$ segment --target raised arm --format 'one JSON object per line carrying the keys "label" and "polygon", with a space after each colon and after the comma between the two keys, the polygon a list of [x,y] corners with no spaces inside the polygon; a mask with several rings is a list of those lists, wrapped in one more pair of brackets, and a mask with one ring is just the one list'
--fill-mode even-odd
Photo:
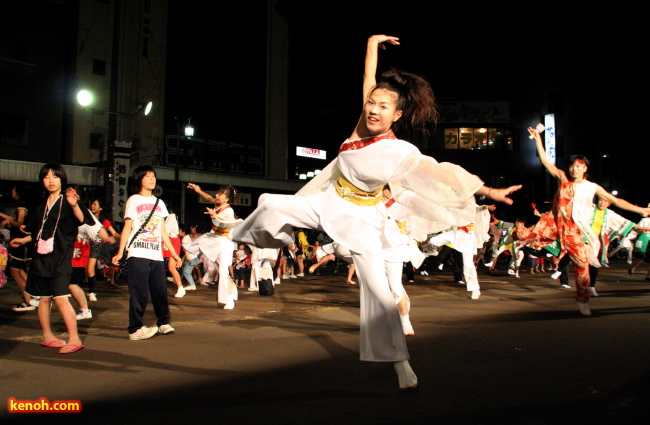
{"label": "raised arm", "polygon": [[368,40],[365,62],[363,88],[363,103],[367,101],[369,93],[376,84],[376,76],[378,60],[378,49],[381,48],[385,50],[386,46],[382,43],[389,43],[395,45],[399,45],[399,39],[400,38],[381,34],[371,36]]}
{"label": "raised arm", "polygon": [[605,190],[599,185],[597,185],[595,194],[600,197],[607,200],[613,205],[620,208],[633,212],[637,213],[644,217],[648,217],[650,214],[650,208],[645,208],[634,205],[620,198],[616,197]]}
{"label": "raised arm", "polygon": [[[386,49],[384,43],[389,43],[395,45],[399,45],[399,38],[381,34],[371,36],[368,40],[365,61],[363,84],[363,106],[368,100],[370,93],[377,83],[376,76],[378,60],[378,48]],[[362,135],[363,121],[364,116],[362,112],[355,130],[355,139],[357,135]]]}
{"label": "raised arm", "polygon": [[187,186],[188,188],[192,189],[198,194],[206,200],[213,203],[216,203],[216,199],[212,196],[202,191],[199,185],[191,183],[188,183]]}
{"label": "raised arm", "polygon": [[560,170],[553,164],[547,159],[546,154],[539,130],[538,130],[529,126],[528,131],[533,137],[535,141],[538,155],[543,166],[548,170],[551,175],[557,179],[560,179],[562,171]]}

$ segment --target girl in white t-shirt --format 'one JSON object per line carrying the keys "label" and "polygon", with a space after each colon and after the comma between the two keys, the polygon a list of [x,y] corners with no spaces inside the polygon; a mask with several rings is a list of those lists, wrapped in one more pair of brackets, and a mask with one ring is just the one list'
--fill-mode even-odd
{"label": "girl in white t-shirt", "polygon": [[[136,168],[133,173],[134,189],[135,195],[130,196],[126,203],[124,227],[121,236],[119,250],[113,258],[113,264],[117,266],[129,242],[127,269],[129,293],[129,339],[134,340],[149,339],[157,333],[167,334],[175,331],[170,324],[165,266],[162,247],[163,243],[171,253],[171,260],[178,269],[181,265],[181,260],[172,244],[165,227],[165,222],[168,212],[164,202],[157,199],[152,193],[156,185],[156,174],[151,166],[145,165]],[[148,301],[149,293],[158,320],[157,326],[147,327],[143,325],[143,317]]]}

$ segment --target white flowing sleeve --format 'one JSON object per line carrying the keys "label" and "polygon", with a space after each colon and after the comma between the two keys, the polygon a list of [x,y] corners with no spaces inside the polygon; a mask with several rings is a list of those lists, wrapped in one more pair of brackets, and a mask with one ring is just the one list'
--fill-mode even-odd
{"label": "white flowing sleeve", "polygon": [[213,225],[218,227],[225,228],[234,228],[239,226],[243,221],[242,219],[235,219],[234,212],[230,207],[224,211],[220,214],[215,217],[217,218],[212,218]]}
{"label": "white flowing sleeve", "polygon": [[610,233],[610,237],[612,238],[618,235],[624,237],[631,231],[634,226],[634,223],[618,214],[613,211],[609,210],[607,217],[607,223],[608,227],[607,232]]}
{"label": "white flowing sleeve", "polygon": [[431,223],[428,232],[434,232],[446,229],[453,225],[462,226],[474,221],[476,210],[474,194],[482,187],[483,183],[478,177],[468,172],[461,167],[450,163],[439,163],[431,157],[423,155],[418,152],[413,152],[402,161],[389,181],[395,201],[408,208],[413,215],[423,218]]}

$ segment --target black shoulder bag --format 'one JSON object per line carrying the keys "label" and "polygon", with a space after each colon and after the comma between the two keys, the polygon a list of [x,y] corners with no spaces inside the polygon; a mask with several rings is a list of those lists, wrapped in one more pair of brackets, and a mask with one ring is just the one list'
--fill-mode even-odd
{"label": "black shoulder bag", "polygon": [[119,260],[119,264],[120,268],[125,269],[127,264],[128,256],[127,252],[129,248],[136,238],[142,231],[146,226],[151,218],[159,202],[159,198],[156,198],[156,201],[152,210],[147,218],[143,223],[139,229],[133,236],[126,247],[121,259]]}

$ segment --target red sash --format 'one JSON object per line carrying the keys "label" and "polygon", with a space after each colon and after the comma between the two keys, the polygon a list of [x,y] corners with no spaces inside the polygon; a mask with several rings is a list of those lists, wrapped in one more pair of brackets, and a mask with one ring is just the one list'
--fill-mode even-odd
{"label": "red sash", "polygon": [[344,142],[340,148],[339,153],[341,153],[350,150],[357,150],[363,148],[381,140],[390,139],[397,139],[392,130],[390,130],[383,134],[377,136],[359,139]]}

